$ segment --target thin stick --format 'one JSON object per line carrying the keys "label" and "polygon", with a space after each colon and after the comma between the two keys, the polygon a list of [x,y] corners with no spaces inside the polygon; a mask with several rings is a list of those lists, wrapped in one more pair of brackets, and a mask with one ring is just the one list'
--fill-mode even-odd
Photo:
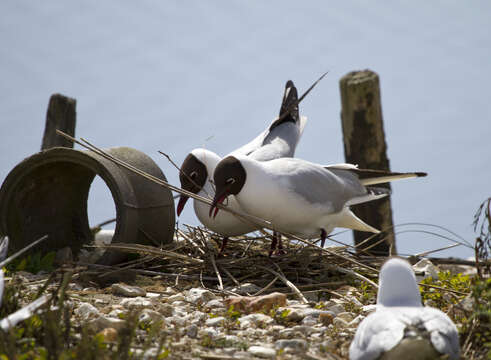
{"label": "thin stick", "polygon": [[459,244],[453,244],[448,246],[434,250],[430,250],[425,252],[414,255],[414,257],[425,257],[429,254],[437,252],[442,251],[459,246],[461,245]]}
{"label": "thin stick", "polygon": [[453,293],[460,295],[464,295],[466,296],[470,294],[468,293],[462,292],[455,290],[445,288],[433,285],[421,283],[417,284],[424,287],[434,288],[443,291],[445,291]]}
{"label": "thin stick", "polygon": [[366,277],[356,272],[349,269],[346,269],[336,265],[332,265],[334,269],[340,272],[352,275],[353,276],[357,277],[373,286],[373,287],[377,289],[379,288],[378,285]]}
{"label": "thin stick", "polygon": [[275,276],[273,280],[269,282],[266,286],[255,293],[254,292],[253,296],[257,296],[268,290],[278,279],[280,277],[276,276]]}
{"label": "thin stick", "polygon": [[220,274],[216,265],[215,259],[213,253],[210,253],[210,259],[213,267],[217,276],[219,283],[219,290],[223,290],[224,289],[222,279]]}
{"label": "thin stick", "polygon": [[278,277],[280,279],[291,289],[295,292],[295,293],[300,299],[303,303],[307,304],[308,302],[304,296],[296,286],[291,282],[283,275],[276,271],[266,267],[259,265],[257,265],[257,267],[267,271]]}
{"label": "thin stick", "polygon": [[222,269],[227,275],[236,285],[240,287],[241,286],[240,282],[238,282],[235,278],[226,268],[222,266]]}
{"label": "thin stick", "polygon": [[43,236],[32,243],[28,245],[22,249],[18,251],[0,263],[0,269],[7,265],[8,264],[27,251],[41,242],[47,239],[49,235],[45,235]]}
{"label": "thin stick", "polygon": [[107,220],[92,227],[91,230],[95,229],[99,229],[104,226],[114,222],[116,221],[116,218],[112,218],[112,219]]}
{"label": "thin stick", "polygon": [[180,235],[185,239],[191,243],[199,252],[204,255],[205,253],[205,251],[200,247],[189,237],[183,232],[182,231],[178,229],[177,231],[179,235]]}
{"label": "thin stick", "polygon": [[142,254],[142,253],[149,254],[160,257],[164,257],[176,259],[196,264],[201,264],[205,262],[201,259],[199,259],[180,254],[165,250],[159,249],[155,247],[136,244],[117,243],[113,244],[88,245],[87,247],[92,247],[97,248],[118,250],[123,251]]}
{"label": "thin stick", "polygon": [[[128,271],[134,272],[139,274],[148,275],[171,277],[186,279],[193,280],[199,279],[200,277],[196,275],[187,275],[172,273],[167,273],[155,271],[140,269],[128,269]],[[117,269],[117,267],[108,266],[104,265],[87,263],[81,262],[77,262],[78,265],[103,269]],[[209,277],[205,276],[200,278],[203,280],[210,281],[217,281],[216,277]]]}

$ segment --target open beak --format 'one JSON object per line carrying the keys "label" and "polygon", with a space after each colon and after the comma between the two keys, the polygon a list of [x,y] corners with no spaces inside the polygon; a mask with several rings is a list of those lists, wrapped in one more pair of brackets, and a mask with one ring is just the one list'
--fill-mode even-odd
{"label": "open beak", "polygon": [[179,217],[182,211],[183,210],[186,203],[189,198],[190,197],[181,194],[179,200],[176,212],[177,212],[177,216]]}
{"label": "open beak", "polygon": [[[209,216],[211,217],[213,212],[213,218],[215,218],[218,213],[219,209],[217,206],[217,204],[222,204],[229,194],[228,191],[228,189],[225,189],[222,194],[215,194],[212,204],[210,207]],[[214,209],[214,213],[213,211]]]}

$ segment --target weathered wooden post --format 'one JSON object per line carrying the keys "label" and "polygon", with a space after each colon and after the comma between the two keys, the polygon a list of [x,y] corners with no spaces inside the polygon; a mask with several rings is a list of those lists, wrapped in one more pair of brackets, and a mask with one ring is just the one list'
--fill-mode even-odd
{"label": "weathered wooden post", "polygon": [[45,130],[42,143],[41,150],[45,150],[54,147],[62,146],[61,147],[73,148],[73,142],[70,141],[56,133],[56,128],[72,136],[75,136],[76,116],[76,100],[60,94],[53,94],[50,98],[46,118]]}
{"label": "weathered wooden post", "polygon": [[[341,115],[345,155],[345,159],[349,163],[357,164],[361,168],[389,170],[389,160],[386,153],[387,146],[385,141],[379,83],[379,78],[377,74],[369,70],[349,72],[340,81],[340,87],[342,107]],[[383,232],[361,245],[360,249],[369,248],[369,252],[375,255],[383,255],[396,254],[390,197],[351,207],[354,213],[364,221]],[[373,234],[364,232],[354,231],[354,239],[356,246]],[[389,184],[378,185],[390,188]],[[384,237],[385,241],[380,242]]]}

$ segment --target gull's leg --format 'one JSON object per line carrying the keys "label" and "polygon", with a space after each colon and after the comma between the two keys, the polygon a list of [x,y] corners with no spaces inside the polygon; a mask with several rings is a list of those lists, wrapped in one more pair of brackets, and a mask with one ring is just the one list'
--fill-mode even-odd
{"label": "gull's leg", "polygon": [[324,247],[325,242],[327,235],[327,231],[326,233],[325,229],[321,229],[321,236],[320,234],[321,241],[321,245],[320,245],[323,249]]}
{"label": "gull's leg", "polygon": [[219,251],[218,256],[222,255],[222,254],[224,251],[228,242],[228,237],[224,237],[222,243],[222,244]]}
{"label": "gull's leg", "polygon": [[269,251],[269,256],[270,258],[273,254],[276,255],[284,255],[285,253],[283,250],[282,240],[282,236],[281,233],[275,231],[274,233],[273,231],[273,240],[271,246],[270,253]]}
{"label": "gull's leg", "polygon": [[268,256],[271,257],[273,253],[276,249],[278,240],[276,231],[273,232],[273,237],[270,250]]}

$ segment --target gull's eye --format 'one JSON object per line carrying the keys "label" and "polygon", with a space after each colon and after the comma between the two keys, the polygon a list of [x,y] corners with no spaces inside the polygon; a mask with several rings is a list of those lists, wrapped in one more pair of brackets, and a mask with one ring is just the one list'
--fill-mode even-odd
{"label": "gull's eye", "polygon": [[226,184],[231,185],[235,183],[235,179],[234,178],[230,178],[226,180]]}
{"label": "gull's eye", "polygon": [[192,171],[190,175],[189,175],[191,179],[195,179],[197,177],[197,173],[198,172],[194,171],[193,172]]}

